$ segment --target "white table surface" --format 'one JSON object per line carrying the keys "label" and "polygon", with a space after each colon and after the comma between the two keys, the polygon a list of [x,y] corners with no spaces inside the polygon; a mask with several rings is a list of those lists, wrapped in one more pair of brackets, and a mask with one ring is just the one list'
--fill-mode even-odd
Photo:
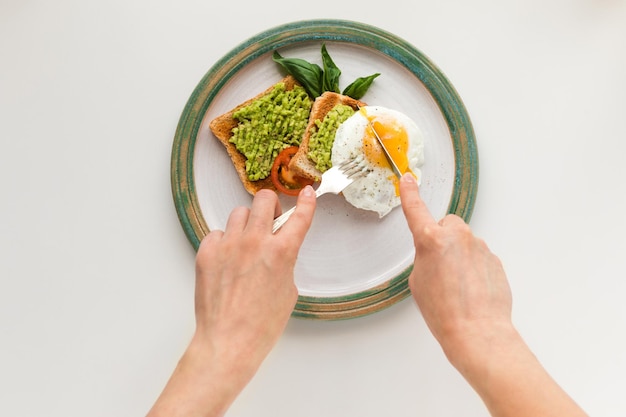
{"label": "white table surface", "polygon": [[[0,2],[0,219],[0,415],[13,417],[64,416],[136,416],[145,414],[163,387],[193,331],[194,252],[179,224],[170,189],[170,155],[177,120],[192,90],[212,64],[239,43],[268,28],[297,20],[319,18],[349,19],[380,27],[409,41],[434,61],[457,88],[474,123],[480,158],[480,184],[471,226],[504,261],[513,291],[515,323],[545,367],[591,415],[626,415],[626,212],[624,179],[626,96],[626,4],[623,0],[415,1],[411,10],[396,0],[350,2],[320,1],[308,10],[280,0],[231,2],[138,0],[78,1],[4,0]],[[385,310],[359,319],[331,322],[292,319],[282,339],[229,412],[229,416],[488,416],[482,403],[446,360],[410,298]]]}

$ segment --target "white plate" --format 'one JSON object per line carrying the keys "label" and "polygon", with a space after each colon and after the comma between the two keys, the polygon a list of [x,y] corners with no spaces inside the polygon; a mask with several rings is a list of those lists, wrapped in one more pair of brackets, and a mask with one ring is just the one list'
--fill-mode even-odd
{"label": "white plate", "polygon": [[[251,196],[245,191],[223,146],[207,128],[210,121],[279,81],[285,75],[270,56],[275,49],[285,57],[296,57],[321,64],[320,48],[323,42],[342,73],[340,80],[341,89],[358,77],[381,72],[362,100],[371,105],[378,105],[402,111],[419,125],[424,135],[425,160],[422,170],[421,195],[435,217],[439,218],[453,212],[469,220],[477,186],[477,158],[472,128],[462,103],[445,77],[417,50],[391,34],[354,22],[324,20],[293,23],[269,30],[237,47],[210,70],[193,93],[182,115],[175,140],[172,161],[172,183],[176,204],[182,224],[195,247],[209,230],[224,228],[229,214],[235,206],[251,204]],[[330,194],[320,197],[312,226],[302,247],[295,272],[295,280],[301,297],[293,315],[318,318],[345,318],[370,313],[408,296],[406,278],[411,270],[414,251],[411,236],[401,209],[397,208],[380,220],[376,213],[359,210],[346,203],[342,197]],[[295,197],[280,196],[284,211],[295,204]]]}

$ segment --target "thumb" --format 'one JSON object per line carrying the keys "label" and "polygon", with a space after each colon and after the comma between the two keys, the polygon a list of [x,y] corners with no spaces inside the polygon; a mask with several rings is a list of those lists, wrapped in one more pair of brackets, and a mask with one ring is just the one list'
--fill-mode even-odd
{"label": "thumb", "polygon": [[311,186],[306,186],[300,193],[297,200],[295,210],[289,219],[282,228],[279,234],[282,237],[291,241],[293,246],[297,251],[302,243],[312,222],[316,205],[316,197],[315,192]]}

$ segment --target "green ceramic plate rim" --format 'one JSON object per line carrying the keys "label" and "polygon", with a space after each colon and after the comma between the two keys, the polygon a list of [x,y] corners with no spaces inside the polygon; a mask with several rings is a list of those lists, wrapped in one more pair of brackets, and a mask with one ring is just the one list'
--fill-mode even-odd
{"label": "green ceramic plate rim", "polygon": [[[412,45],[387,31],[365,24],[347,20],[324,19],[292,22],[262,32],[237,46],[214,64],[204,76],[192,93],[183,110],[176,131],[172,150],[171,167],[171,186],[178,217],[190,243],[197,249],[201,240],[209,231],[203,218],[196,195],[193,174],[193,159],[196,140],[204,115],[217,94],[233,75],[259,56],[280,48],[302,42],[321,41],[335,41],[353,43],[379,51],[391,58],[415,75],[427,88],[437,103],[448,126],[452,138],[455,161],[455,171],[454,186],[447,212],[458,215],[468,222],[471,218],[478,186],[478,156],[474,132],[468,113],[456,90],[439,69],[421,52]],[[372,313],[393,304],[409,295],[407,280],[412,270],[412,265],[383,285],[365,291],[340,297],[320,297],[300,296],[293,313],[296,317],[323,319],[340,319],[356,317]]]}

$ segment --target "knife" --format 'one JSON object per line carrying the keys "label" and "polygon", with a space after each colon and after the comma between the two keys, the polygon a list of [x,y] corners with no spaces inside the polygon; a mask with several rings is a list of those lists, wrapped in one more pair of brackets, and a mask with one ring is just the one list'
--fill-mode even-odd
{"label": "knife", "polygon": [[[378,142],[381,146],[388,161],[394,173],[399,180],[402,176],[402,173],[392,158],[390,154],[384,144],[383,141],[379,135],[370,119],[366,117],[368,121],[368,124],[375,136]],[[358,110],[361,110],[360,106]]]}

